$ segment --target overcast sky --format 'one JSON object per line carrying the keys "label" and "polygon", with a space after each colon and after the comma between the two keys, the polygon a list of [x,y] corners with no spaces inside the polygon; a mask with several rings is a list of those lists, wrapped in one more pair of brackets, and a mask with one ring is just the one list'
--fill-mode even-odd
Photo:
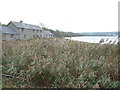
{"label": "overcast sky", "polygon": [[58,29],[63,31],[80,32],[90,32],[97,31],[99,32],[104,31],[108,32],[109,31],[118,31],[118,1],[120,0],[0,0],[0,21],[2,24],[6,24],[10,22],[8,21],[15,21],[19,22],[21,19],[24,23],[35,24],[33,25],[38,25],[41,23],[45,24],[48,28],[54,29]]}

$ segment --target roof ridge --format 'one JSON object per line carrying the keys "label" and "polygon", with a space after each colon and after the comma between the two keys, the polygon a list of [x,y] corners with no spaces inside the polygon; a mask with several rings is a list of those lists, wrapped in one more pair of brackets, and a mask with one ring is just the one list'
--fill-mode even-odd
{"label": "roof ridge", "polygon": [[19,33],[12,28],[7,26],[2,26],[2,32],[4,33],[17,34]]}
{"label": "roof ridge", "polygon": [[42,29],[39,25],[35,25],[22,22],[18,22],[12,21],[10,22],[16,25],[16,26],[20,28],[24,28],[35,29],[42,30]]}
{"label": "roof ridge", "polygon": [[[38,25],[36,25],[27,23],[21,22],[24,24],[36,26],[40,26]],[[22,23],[20,22],[15,22],[17,23]],[[16,21],[12,21],[14,22]]]}

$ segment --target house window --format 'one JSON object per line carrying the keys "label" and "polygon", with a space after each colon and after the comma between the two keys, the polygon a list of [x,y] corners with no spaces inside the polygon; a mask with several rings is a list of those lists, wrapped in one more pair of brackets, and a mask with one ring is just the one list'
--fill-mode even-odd
{"label": "house window", "polygon": [[33,39],[35,36],[36,35],[33,35]]}
{"label": "house window", "polygon": [[38,34],[38,29],[37,32]]}
{"label": "house window", "polygon": [[26,38],[26,35],[24,35],[24,38]]}
{"label": "house window", "polygon": [[42,37],[42,35],[39,36]]}
{"label": "house window", "polygon": [[39,37],[37,34],[36,37]]}
{"label": "house window", "polygon": [[40,33],[42,33],[42,30],[40,30]]}
{"label": "house window", "polygon": [[8,34],[4,33],[4,37],[6,37],[6,35]]}
{"label": "house window", "polygon": [[11,38],[15,37],[14,36],[14,34],[11,34]]}
{"label": "house window", "polygon": [[24,28],[22,28],[21,31],[24,31]]}

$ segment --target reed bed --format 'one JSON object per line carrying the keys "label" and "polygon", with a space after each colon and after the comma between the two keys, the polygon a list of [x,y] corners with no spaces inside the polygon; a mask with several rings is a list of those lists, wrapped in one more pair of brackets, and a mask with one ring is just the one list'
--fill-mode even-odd
{"label": "reed bed", "polygon": [[120,82],[118,80],[119,76],[118,71],[118,46],[114,44],[96,44],[86,43],[78,41],[67,40],[56,38],[40,38],[36,39],[27,40],[3,41],[2,44],[2,62],[3,80],[3,84],[2,84],[4,88],[23,88],[44,87],[59,87],[64,88],[62,87],[81,88],[116,88],[118,87]]}

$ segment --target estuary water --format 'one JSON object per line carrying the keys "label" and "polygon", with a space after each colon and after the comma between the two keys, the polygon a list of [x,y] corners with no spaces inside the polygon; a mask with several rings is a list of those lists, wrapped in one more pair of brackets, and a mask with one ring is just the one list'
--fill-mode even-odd
{"label": "estuary water", "polygon": [[[85,42],[94,43],[100,43],[98,42],[102,39],[104,39],[104,43],[102,44],[109,43],[113,43],[114,41],[115,45],[118,41],[118,36],[83,36],[79,37],[72,37],[71,40],[81,41]],[[66,38],[67,40],[67,37]]]}

